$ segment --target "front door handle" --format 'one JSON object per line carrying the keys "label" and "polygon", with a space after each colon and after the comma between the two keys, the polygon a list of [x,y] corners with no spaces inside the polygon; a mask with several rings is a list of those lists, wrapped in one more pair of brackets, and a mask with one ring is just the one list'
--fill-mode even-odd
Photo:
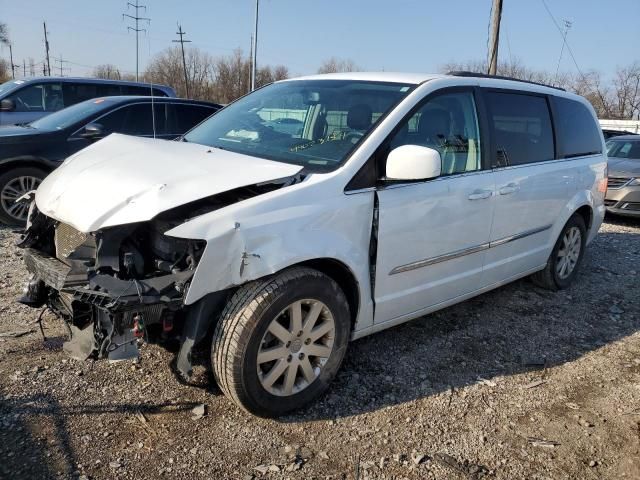
{"label": "front door handle", "polygon": [[509,183],[499,189],[499,194],[502,195],[508,195],[514,193],[518,190],[518,185],[515,183]]}
{"label": "front door handle", "polygon": [[468,199],[471,200],[477,200],[490,198],[492,194],[492,190],[475,190],[475,191],[470,194],[469,193]]}

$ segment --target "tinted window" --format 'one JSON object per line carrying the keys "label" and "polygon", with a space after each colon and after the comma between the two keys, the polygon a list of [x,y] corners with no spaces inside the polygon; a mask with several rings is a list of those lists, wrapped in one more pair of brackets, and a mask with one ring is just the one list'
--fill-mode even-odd
{"label": "tinted window", "polygon": [[490,122],[492,126],[496,148],[496,157],[493,163],[498,166],[524,164],[554,159],[554,144],[551,120],[546,98],[532,95],[490,92],[486,95]]}
{"label": "tinted window", "polygon": [[442,161],[442,175],[448,175],[481,169],[480,139],[476,109],[473,95],[469,92],[443,94],[429,100],[413,115],[402,123],[399,129],[390,142],[390,150],[403,145],[417,145],[429,147],[439,151]]}
{"label": "tinted window", "polygon": [[97,89],[95,84],[89,84],[69,83],[65,82],[62,86],[65,107],[87,100],[95,98],[98,96]]}
{"label": "tinted window", "polygon": [[151,92],[151,88],[144,86],[123,86],[122,91],[123,89],[123,95],[150,96]]}
{"label": "tinted window", "polygon": [[209,107],[193,105],[177,105],[170,105],[174,109],[176,122],[172,132],[178,135],[183,134],[198,124],[206,118],[215,112],[215,110]]}
{"label": "tinted window", "polygon": [[19,90],[8,97],[15,103],[15,112],[44,112],[42,111],[52,112],[64,108],[62,90],[60,83],[45,83],[43,84],[34,84]]}
{"label": "tinted window", "polygon": [[114,96],[121,95],[121,89],[120,85],[114,84],[97,84],[97,96],[101,97],[108,96]]}
{"label": "tinted window", "polygon": [[588,108],[580,102],[559,97],[553,97],[555,109],[555,120],[558,134],[559,152],[561,158],[567,158],[597,153],[601,153],[602,149],[600,130]]}
{"label": "tinted window", "polygon": [[105,133],[121,133],[133,135],[153,135],[153,129],[152,108],[150,103],[125,106],[100,118],[96,122],[104,127]]}
{"label": "tinted window", "polygon": [[[168,95],[162,90],[157,88],[153,88],[152,91],[153,91],[153,95],[156,96],[167,97]],[[148,89],[147,90],[148,92]]]}

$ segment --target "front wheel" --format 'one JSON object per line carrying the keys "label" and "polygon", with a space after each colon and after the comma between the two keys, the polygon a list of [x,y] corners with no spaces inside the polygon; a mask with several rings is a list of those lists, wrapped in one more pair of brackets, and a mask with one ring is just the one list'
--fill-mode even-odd
{"label": "front wheel", "polygon": [[39,168],[31,167],[20,167],[12,169],[0,174],[0,222],[9,225],[18,225],[22,226],[26,223],[29,206],[27,203],[17,203],[16,201],[25,194],[37,188],[47,174]]}
{"label": "front wheel", "polygon": [[576,275],[582,260],[586,244],[586,227],[583,219],[579,214],[574,214],[565,225],[555,245],[544,269],[532,275],[532,280],[539,286],[552,290],[564,289],[570,285]]}
{"label": "front wheel", "polygon": [[254,414],[267,417],[278,416],[301,407],[315,399],[326,390],[338,371],[346,351],[350,330],[350,316],[348,304],[344,293],[334,280],[318,271],[308,268],[296,267],[266,279],[253,282],[242,287],[234,294],[223,312],[214,332],[211,355],[211,359],[215,378],[222,391],[242,408]]}

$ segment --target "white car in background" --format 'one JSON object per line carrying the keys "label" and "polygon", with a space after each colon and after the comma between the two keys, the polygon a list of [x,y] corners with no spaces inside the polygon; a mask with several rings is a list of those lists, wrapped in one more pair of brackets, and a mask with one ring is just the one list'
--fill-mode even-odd
{"label": "white car in background", "polygon": [[[460,72],[448,75],[353,73],[315,76],[278,82],[235,101],[185,135],[181,143],[112,135],[71,157],[39,186],[22,243],[27,267],[33,275],[22,301],[33,306],[47,305],[69,323],[74,336],[64,347],[72,356],[118,359],[137,355],[137,340],[160,341],[173,337],[183,341],[176,363],[183,375],[190,376],[192,346],[209,338],[213,371],[221,389],[242,408],[261,416],[276,416],[302,406],[322,394],[337,373],[350,341],[438,310],[530,274],[537,283],[553,290],[567,287],[576,276],[585,248],[597,233],[603,218],[607,163],[603,139],[593,110],[585,99],[548,86]],[[296,129],[273,128],[288,117],[303,123]]]}

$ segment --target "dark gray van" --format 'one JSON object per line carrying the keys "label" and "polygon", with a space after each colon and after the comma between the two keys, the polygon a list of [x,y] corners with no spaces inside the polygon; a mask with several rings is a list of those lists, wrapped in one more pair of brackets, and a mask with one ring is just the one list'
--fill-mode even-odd
{"label": "dark gray van", "polygon": [[169,86],[144,83],[101,79],[61,77],[41,77],[17,80],[11,80],[0,85],[0,125],[26,124],[61,109],[91,98],[123,95],[171,97],[176,97],[175,91]]}

